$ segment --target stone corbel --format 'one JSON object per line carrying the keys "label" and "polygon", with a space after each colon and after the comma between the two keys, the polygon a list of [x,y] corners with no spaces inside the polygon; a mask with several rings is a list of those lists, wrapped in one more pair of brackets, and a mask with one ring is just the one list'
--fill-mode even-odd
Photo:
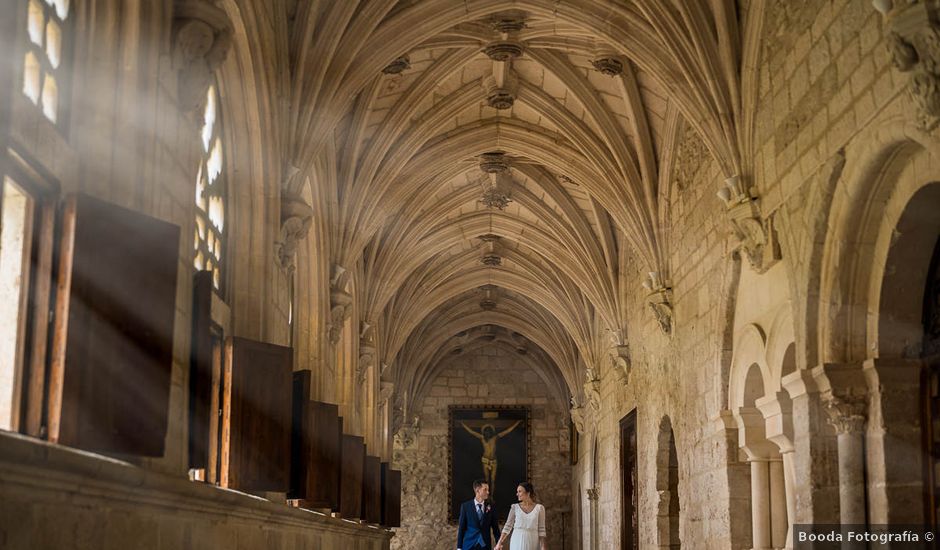
{"label": "stone corbel", "polygon": [[609,336],[612,346],[608,349],[611,368],[620,378],[623,384],[628,384],[631,371],[632,371],[632,363],[629,344],[627,343],[622,330],[609,330]]}
{"label": "stone corbel", "polygon": [[352,295],[345,290],[346,282],[348,275],[345,269],[341,265],[334,264],[332,269],[330,285],[330,320],[328,328],[330,344],[337,345],[341,336],[344,323],[351,313]]}
{"label": "stone corbel", "polygon": [[874,0],[873,5],[882,13],[886,26],[886,41],[894,65],[899,71],[910,73],[910,81],[909,92],[918,110],[917,122],[925,130],[932,130],[940,120],[940,4],[934,1],[922,0]]}
{"label": "stone corbel", "polygon": [[576,403],[575,399],[572,396],[571,400],[570,413],[571,419],[577,431],[582,434],[585,433],[586,423],[586,414],[584,406]]}
{"label": "stone corbel", "polygon": [[661,279],[659,272],[649,272],[648,278],[643,284],[644,288],[648,291],[647,301],[663,333],[668,335],[672,334],[674,313],[672,303],[672,289],[666,282]]}
{"label": "stone corbel", "polygon": [[373,333],[374,327],[369,321],[362,321],[360,329],[359,356],[357,375],[357,380],[360,385],[365,382],[368,371],[375,365],[376,355],[376,348]]}
{"label": "stone corbel", "polygon": [[387,403],[389,402],[394,392],[394,384],[390,382],[381,382],[380,386],[380,390],[377,399],[377,404],[379,408],[383,407]]}
{"label": "stone corbel", "polygon": [[196,111],[204,104],[206,93],[214,78],[214,73],[223,62],[231,46],[233,33],[231,21],[225,11],[208,0],[175,0],[174,5],[173,44],[173,62],[178,74],[178,99],[182,110],[186,112]]}
{"label": "stone corbel", "polygon": [[753,269],[759,273],[765,272],[781,259],[781,252],[773,222],[773,214],[764,219],[761,215],[759,200],[753,193],[752,189],[746,189],[739,175],[725,179],[725,187],[719,190],[718,195],[726,205],[728,216],[732,226],[733,233],[739,244],[740,249],[748,260]]}
{"label": "stone corbel", "polygon": [[275,244],[275,250],[279,267],[289,275],[295,270],[295,261],[298,244],[306,238],[313,221],[313,208],[298,196],[284,195],[281,200],[281,223],[279,239]]}
{"label": "stone corbel", "polygon": [[394,440],[395,445],[402,448],[407,448],[413,444],[417,438],[420,432],[420,419],[416,414],[410,424],[404,425],[395,433]]}

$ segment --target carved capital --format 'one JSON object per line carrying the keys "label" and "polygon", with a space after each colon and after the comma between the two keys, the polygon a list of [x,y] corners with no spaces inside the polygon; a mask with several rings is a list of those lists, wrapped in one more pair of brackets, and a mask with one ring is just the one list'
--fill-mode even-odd
{"label": "carved capital", "polygon": [[380,408],[384,406],[389,402],[394,392],[394,384],[390,382],[382,382],[380,385],[380,389],[379,393],[377,397],[377,403]]}
{"label": "carved capital", "polygon": [[823,398],[823,402],[829,417],[828,421],[834,428],[837,434],[861,433],[865,427],[867,404],[867,399],[860,395],[855,395],[840,397],[831,394]]}
{"label": "carved capital", "polygon": [[173,62],[178,74],[178,98],[181,109],[188,112],[197,110],[204,104],[207,90],[213,81],[215,72],[224,60],[231,45],[233,32],[231,22],[225,11],[208,0],[175,0],[174,5],[173,42]]}
{"label": "carved capital", "polygon": [[599,487],[595,486],[586,490],[587,497],[589,501],[599,501]]}
{"label": "carved capital", "polygon": [[301,197],[283,196],[281,202],[281,226],[279,234],[279,239],[275,244],[275,249],[278,265],[289,274],[295,270],[295,258],[298,245],[306,238],[313,221],[313,210]]}
{"label": "carved capital", "polygon": [[883,13],[886,26],[886,43],[894,65],[899,71],[910,73],[909,93],[918,110],[917,122],[923,129],[932,130],[940,121],[940,4],[934,1],[920,0],[893,1],[882,1],[874,4]]}

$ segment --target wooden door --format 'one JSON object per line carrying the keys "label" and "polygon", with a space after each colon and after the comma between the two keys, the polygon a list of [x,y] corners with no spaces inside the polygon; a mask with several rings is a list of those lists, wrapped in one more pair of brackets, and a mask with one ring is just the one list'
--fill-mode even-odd
{"label": "wooden door", "polygon": [[636,411],[634,410],[622,419],[620,423],[621,435],[621,473],[622,495],[622,513],[621,546],[622,550],[635,550],[639,549],[638,538],[638,517],[637,480],[637,450]]}
{"label": "wooden door", "polygon": [[924,368],[922,372],[922,423],[924,471],[924,523],[934,529],[940,526],[940,430],[938,426],[940,422],[940,240],[934,250],[926,285],[923,311],[924,335],[922,356],[924,361]]}
{"label": "wooden door", "polygon": [[289,463],[292,379],[292,348],[237,338],[229,338],[226,342],[226,349],[223,380],[221,485],[242,490],[287,492],[289,484]]}
{"label": "wooden door", "polygon": [[50,441],[93,451],[162,457],[167,427],[169,388],[171,377],[180,230],[175,225],[83,195],[73,195],[67,198],[62,216],[52,357],[49,380],[48,429]]}

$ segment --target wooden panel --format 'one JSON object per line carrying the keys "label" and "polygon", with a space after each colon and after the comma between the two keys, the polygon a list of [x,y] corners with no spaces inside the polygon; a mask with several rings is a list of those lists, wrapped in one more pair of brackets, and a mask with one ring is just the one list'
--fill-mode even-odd
{"label": "wooden panel", "polygon": [[307,484],[308,472],[312,454],[310,436],[307,432],[308,427],[306,419],[309,414],[310,400],[311,372],[307,370],[293,372],[291,430],[290,475],[290,483],[287,498],[293,500],[304,499],[307,495]]}
{"label": "wooden panel", "polygon": [[386,527],[401,527],[401,472],[397,470],[393,470],[388,463],[381,463],[382,505],[382,513],[381,524]]}
{"label": "wooden panel", "polygon": [[213,333],[211,317],[212,287],[212,273],[208,271],[200,271],[193,278],[192,327],[190,366],[189,411],[189,468],[199,469],[208,468],[211,424],[218,422],[217,410],[212,412],[211,405],[213,399],[212,390],[213,368],[219,365],[213,365]]}
{"label": "wooden panel", "polygon": [[179,227],[81,194],[68,197],[63,214],[52,359],[49,386],[49,440],[94,451],[151,456],[162,456],[167,426],[167,412],[172,359],[179,244]]}
{"label": "wooden panel", "polygon": [[362,507],[363,507],[362,519],[368,523],[377,524],[381,523],[381,463],[378,457],[367,455],[364,462]]}
{"label": "wooden panel", "polygon": [[365,447],[363,438],[344,434],[343,439],[340,484],[340,514],[345,518],[353,519],[362,517],[362,494],[365,453]]}
{"label": "wooden panel", "polygon": [[238,338],[228,338],[223,381],[223,423],[221,484],[226,487],[244,490],[287,492],[289,483],[289,467],[292,373],[292,352],[290,348]]}
{"label": "wooden panel", "polygon": [[312,401],[297,400],[298,395],[308,395],[309,379],[309,371],[299,371],[294,373],[295,392],[294,429],[292,434],[291,485],[287,498],[300,500],[300,507],[328,509],[338,513],[342,438],[342,422],[336,405]]}

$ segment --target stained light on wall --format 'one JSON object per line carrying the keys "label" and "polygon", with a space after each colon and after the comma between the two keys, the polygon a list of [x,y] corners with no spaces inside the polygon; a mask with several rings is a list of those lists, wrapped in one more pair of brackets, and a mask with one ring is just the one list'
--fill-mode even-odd
{"label": "stained light on wall", "polygon": [[27,0],[26,45],[23,63],[23,76],[22,91],[29,100],[40,108],[43,114],[53,123],[59,121],[59,97],[63,51],[63,30],[69,15],[70,0]]}
{"label": "stained light on wall", "polygon": [[213,273],[213,284],[217,290],[221,290],[224,260],[225,210],[225,194],[224,151],[221,134],[221,119],[219,109],[219,97],[217,87],[211,85],[207,92],[200,133],[202,150],[197,176],[195,191],[196,219],[194,241],[194,267],[198,270],[206,270]]}

